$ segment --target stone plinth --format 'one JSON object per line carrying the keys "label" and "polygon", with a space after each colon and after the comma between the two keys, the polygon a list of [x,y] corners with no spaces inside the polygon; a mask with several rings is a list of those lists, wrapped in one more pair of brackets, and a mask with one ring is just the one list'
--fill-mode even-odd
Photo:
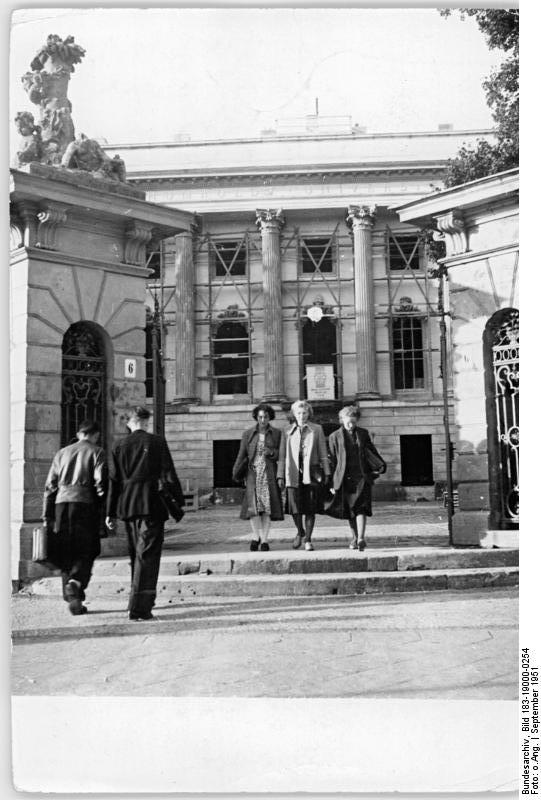
{"label": "stone plinth", "polygon": [[[145,267],[147,245],[190,228],[192,215],[146,202],[143,193],[128,186],[57,168],[31,164],[23,170],[11,170],[11,243],[10,266],[11,302],[11,493],[12,579],[16,581],[26,573],[31,555],[32,529],[41,519],[42,496],[46,474],[56,450],[61,446],[62,374],[62,344],[67,330],[76,323],[84,322],[103,344],[105,370],[103,382],[104,412],[104,443],[109,450],[115,438],[125,433],[125,414],[130,405],[145,401],[145,287],[149,270]],[[117,540],[105,540],[107,550],[126,553],[126,542],[120,525]],[[126,359],[131,360],[132,368],[128,370]]]}

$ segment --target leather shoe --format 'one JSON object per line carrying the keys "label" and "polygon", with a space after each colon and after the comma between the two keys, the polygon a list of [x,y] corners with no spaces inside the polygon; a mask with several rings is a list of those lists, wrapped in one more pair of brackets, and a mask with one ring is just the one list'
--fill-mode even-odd
{"label": "leather shoe", "polygon": [[267,552],[270,550],[269,545],[269,544],[265,542],[261,544],[260,550],[263,551]]}
{"label": "leather shoe", "polygon": [[145,613],[129,612],[129,620],[134,621],[142,620],[143,621],[155,620],[157,619],[151,612]]}
{"label": "leather shoe", "polygon": [[305,550],[308,551],[313,551],[314,549],[313,545],[311,541],[306,541],[305,546]]}
{"label": "leather shoe", "polygon": [[303,536],[302,538],[301,534],[297,534],[294,539],[292,545],[293,549],[297,549],[301,547]]}
{"label": "leather shoe", "polygon": [[82,603],[79,599],[74,599],[69,602],[68,606],[71,614],[74,615],[83,615],[88,613],[88,609]]}
{"label": "leather shoe", "polygon": [[259,543],[260,541],[259,539],[257,540],[251,540],[249,549],[251,550],[249,551],[257,551],[259,547]]}
{"label": "leather shoe", "polygon": [[366,547],[366,543],[364,540],[360,540],[358,543],[358,547],[359,551],[363,551]]}

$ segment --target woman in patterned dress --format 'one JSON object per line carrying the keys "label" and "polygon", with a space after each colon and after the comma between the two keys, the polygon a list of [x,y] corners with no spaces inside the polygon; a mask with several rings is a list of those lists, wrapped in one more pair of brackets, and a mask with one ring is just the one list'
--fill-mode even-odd
{"label": "woman in patterned dress", "polygon": [[283,519],[281,495],[276,478],[276,471],[281,439],[281,431],[271,426],[269,422],[275,418],[274,408],[267,404],[260,404],[253,409],[252,414],[257,424],[243,433],[239,452],[233,468],[233,479],[238,482],[245,481],[245,490],[239,518],[250,520],[252,530],[251,551],[269,551],[268,539],[271,521]]}

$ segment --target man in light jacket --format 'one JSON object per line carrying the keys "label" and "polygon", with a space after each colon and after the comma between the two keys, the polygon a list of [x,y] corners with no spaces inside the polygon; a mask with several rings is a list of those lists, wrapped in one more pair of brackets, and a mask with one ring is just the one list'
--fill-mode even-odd
{"label": "man in light jacket", "polygon": [[83,604],[86,589],[90,580],[93,564],[100,551],[100,527],[107,483],[107,468],[105,454],[102,448],[97,445],[100,435],[100,429],[96,421],[86,420],[78,427],[77,442],[61,449],[56,453],[47,477],[43,505],[43,520],[48,532],[48,548],[47,561],[59,567],[61,571],[64,598],[68,603],[71,614],[78,615],[87,613],[87,608]]}

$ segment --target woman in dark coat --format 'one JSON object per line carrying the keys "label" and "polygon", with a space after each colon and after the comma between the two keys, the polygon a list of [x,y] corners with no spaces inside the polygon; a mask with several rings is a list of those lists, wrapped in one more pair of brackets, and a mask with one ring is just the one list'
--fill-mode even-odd
{"label": "woman in dark coat", "polygon": [[367,430],[357,426],[361,411],[355,406],[347,406],[339,412],[341,427],[329,436],[329,455],[332,473],[332,485],[329,499],[325,504],[325,513],[336,518],[348,520],[351,533],[350,549],[364,550],[366,546],[365,536],[366,520],[368,516],[372,516],[371,496],[373,483],[378,476],[386,471],[386,465],[373,444]]}
{"label": "woman in dark coat", "polygon": [[263,551],[269,551],[268,537],[271,521],[283,520],[281,494],[277,484],[276,472],[282,432],[271,426],[270,422],[276,416],[273,408],[267,404],[261,404],[253,409],[252,415],[257,424],[243,433],[239,452],[233,468],[233,479],[238,482],[245,481],[245,491],[240,514],[240,519],[249,519],[252,527],[251,551],[257,551],[259,547]]}

